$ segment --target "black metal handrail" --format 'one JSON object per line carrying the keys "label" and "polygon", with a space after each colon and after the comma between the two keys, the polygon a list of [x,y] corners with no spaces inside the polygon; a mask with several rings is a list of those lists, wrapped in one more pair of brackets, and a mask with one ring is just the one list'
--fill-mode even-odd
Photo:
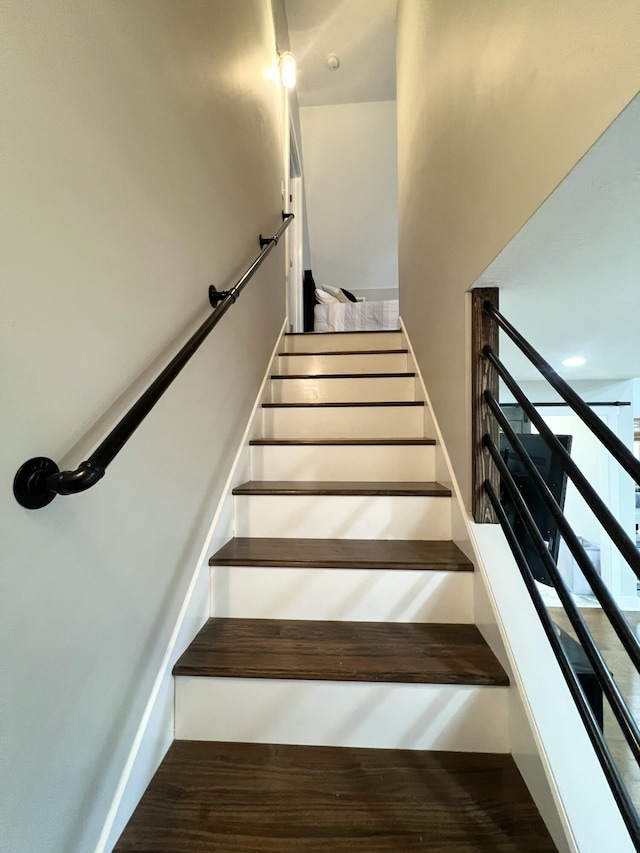
{"label": "black metal handrail", "polygon": [[618,437],[595,415],[584,401],[498,310],[488,299],[483,305],[484,311],[495,320],[498,325],[511,339],[521,351],[596,436],[617,461],[632,477],[640,486],[640,462]]}
{"label": "black metal handrail", "polygon": [[551,579],[561,601],[598,681],[609,702],[620,727],[636,759],[640,763],[640,734],[633,716],[612,677],[601,654],[592,637],[548,549],[547,545],[510,472],[493,441],[487,436],[485,444],[500,472],[502,481],[531,540]]}
{"label": "black metal handrail", "polygon": [[20,467],[14,479],[14,495],[21,505],[30,509],[42,508],[51,502],[58,494],[65,495],[75,494],[86,490],[94,485],[103,477],[108,466],[227,311],[236,301],[241,292],[275,246],[293,218],[294,214],[282,212],[283,223],[272,238],[259,237],[261,251],[234,286],[230,290],[219,292],[213,285],[209,289],[209,299],[214,310],[89,457],[74,470],[61,471],[53,460],[43,457],[36,457],[29,460]]}
{"label": "black metal handrail", "polygon": [[550,644],[593,746],[597,757],[609,782],[613,796],[637,850],[640,842],[640,822],[633,802],[582,688],[561,644],[557,630],[548,612],[526,558],[520,546],[498,497],[490,482],[486,480],[485,489],[507,540]]}
{"label": "black metal handrail", "polygon": [[[533,547],[558,595],[588,662],[636,761],[640,764],[640,731],[633,715],[618,688],[563,578],[544,538],[490,432],[494,429],[489,418],[481,443],[495,467],[488,469],[482,486],[496,517],[501,525],[591,740],[636,849],[640,850],[640,818],[570,662],[564,650],[536,585],[534,574],[492,483],[495,471]],[[493,372],[492,391],[486,385],[478,398],[493,417],[493,423],[500,427],[521,462],[598,601],[636,669],[640,671],[640,644],[566,518],[562,510],[497,401],[497,376],[502,380],[547,445],[557,456],[562,466],[636,576],[640,579],[640,554],[629,536],[573,461],[569,453],[548,426],[489,344],[479,344],[479,354]],[[502,328],[556,390],[564,401],[594,433],[601,443],[631,476],[640,484],[640,463],[614,433],[596,417],[589,407],[499,312],[490,300],[483,300],[483,312]]]}
{"label": "black metal handrail", "polygon": [[[628,407],[632,405],[630,401],[593,401],[595,402],[584,401],[586,406],[593,407],[613,407],[617,408]],[[566,407],[569,405],[563,401],[533,401],[532,405],[538,408],[557,407]],[[516,407],[520,404],[516,403],[505,402],[500,404],[502,408]]]}
{"label": "black metal handrail", "polygon": [[516,452],[557,525],[564,541],[574,557],[586,580],[603,608],[635,667],[640,672],[640,644],[628,623],[618,608],[609,590],[598,573],[550,490],[495,399],[487,390],[483,396],[512,447]]}
{"label": "black metal handrail", "polygon": [[558,456],[565,471],[589,506],[638,579],[640,579],[640,554],[635,544],[582,473],[569,454],[523,392],[516,381],[490,347],[485,347],[482,354],[494,367],[502,380],[521,406],[545,442]]}

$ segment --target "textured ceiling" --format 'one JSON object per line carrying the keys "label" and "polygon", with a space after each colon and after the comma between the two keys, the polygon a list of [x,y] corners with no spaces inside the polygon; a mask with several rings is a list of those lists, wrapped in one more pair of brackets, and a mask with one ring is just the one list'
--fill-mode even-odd
{"label": "textured ceiling", "polygon": [[[307,106],[389,100],[396,98],[395,49],[396,34],[395,30],[396,0],[285,0],[291,44],[298,66],[297,92],[300,105]],[[328,54],[336,54],[341,62],[337,72],[326,67]]]}
{"label": "textured ceiling", "polygon": [[[600,138],[483,274],[475,286],[500,286],[501,310],[566,379],[610,379],[640,377],[640,98],[639,94]],[[509,342],[501,341],[502,354],[519,379],[538,379],[539,375]],[[569,356],[583,356],[586,360],[584,367],[562,368],[561,361]]]}

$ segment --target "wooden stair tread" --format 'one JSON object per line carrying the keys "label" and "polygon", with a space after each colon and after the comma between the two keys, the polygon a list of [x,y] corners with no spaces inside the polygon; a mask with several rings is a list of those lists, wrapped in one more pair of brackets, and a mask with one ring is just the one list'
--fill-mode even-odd
{"label": "wooden stair tread", "polygon": [[208,562],[213,566],[252,566],[318,568],[473,571],[473,565],[452,541],[406,540],[369,540],[278,538],[238,538],[228,541]]}
{"label": "wooden stair tread", "polygon": [[174,675],[219,677],[407,683],[425,683],[500,686],[508,685],[508,677],[474,624],[457,624],[366,622],[210,618],[174,667]]}
{"label": "wooden stair tread", "polygon": [[211,853],[358,853],[414,853],[433,850],[439,853],[549,853],[556,850],[511,756],[486,754],[186,741],[174,741],[115,848],[115,853]]}
{"label": "wooden stair tread", "polygon": [[374,329],[372,330],[364,330],[320,332],[301,332],[295,333],[291,332],[285,333],[285,337],[304,337],[328,335],[349,335],[394,334],[396,335],[401,333],[401,329]]}
{"label": "wooden stair tread", "polygon": [[424,407],[425,403],[422,401],[386,401],[382,402],[364,401],[365,402],[358,401],[354,402],[304,402],[282,403],[263,403],[262,408],[284,409],[305,408],[353,408],[376,407]]}
{"label": "wooden stair tread", "polygon": [[314,380],[335,379],[399,378],[415,378],[415,372],[391,372],[387,373],[368,373],[364,374],[360,373],[322,374],[275,374],[270,376],[271,380],[310,379]]}
{"label": "wooden stair tread", "polygon": [[349,495],[368,496],[451,497],[451,491],[437,482],[425,481],[421,482],[351,481],[249,481],[233,489],[233,495],[308,495],[342,496]]}
{"label": "wooden stair tread", "polygon": [[352,350],[338,351],[308,352],[282,352],[278,353],[279,356],[284,357],[317,356],[342,356],[346,355],[393,354],[408,354],[408,349],[381,349],[377,350]]}
{"label": "wooden stair tread", "polygon": [[300,445],[323,446],[340,446],[379,445],[384,446],[423,445],[434,446],[437,442],[432,438],[377,438],[363,439],[360,438],[356,439],[253,439],[248,443],[253,446],[296,446]]}

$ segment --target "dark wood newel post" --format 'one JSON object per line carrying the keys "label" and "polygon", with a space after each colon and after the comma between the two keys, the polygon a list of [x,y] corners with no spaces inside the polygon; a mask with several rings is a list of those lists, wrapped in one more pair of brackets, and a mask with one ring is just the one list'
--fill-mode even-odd
{"label": "dark wood newel post", "polygon": [[483,303],[488,300],[499,309],[499,288],[479,288],[471,291],[472,299],[472,510],[474,521],[481,523],[497,523],[497,519],[483,485],[486,479],[490,481],[496,493],[499,494],[499,473],[487,450],[483,446],[483,437],[487,432],[499,447],[499,427],[483,399],[483,393],[487,389],[492,393],[496,400],[499,399],[499,378],[497,372],[482,355],[483,348],[487,345],[498,355],[498,324],[483,311]]}

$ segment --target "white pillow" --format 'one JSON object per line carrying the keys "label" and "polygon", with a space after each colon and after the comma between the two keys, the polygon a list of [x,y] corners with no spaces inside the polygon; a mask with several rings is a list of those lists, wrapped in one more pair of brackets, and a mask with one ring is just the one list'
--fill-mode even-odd
{"label": "white pillow", "polygon": [[323,290],[333,296],[341,303],[346,303],[350,301],[346,296],[342,290],[343,289],[328,286],[324,284]]}
{"label": "white pillow", "polygon": [[321,289],[316,289],[315,292],[316,299],[322,304],[332,304],[339,303],[340,300],[335,296],[325,290]]}

